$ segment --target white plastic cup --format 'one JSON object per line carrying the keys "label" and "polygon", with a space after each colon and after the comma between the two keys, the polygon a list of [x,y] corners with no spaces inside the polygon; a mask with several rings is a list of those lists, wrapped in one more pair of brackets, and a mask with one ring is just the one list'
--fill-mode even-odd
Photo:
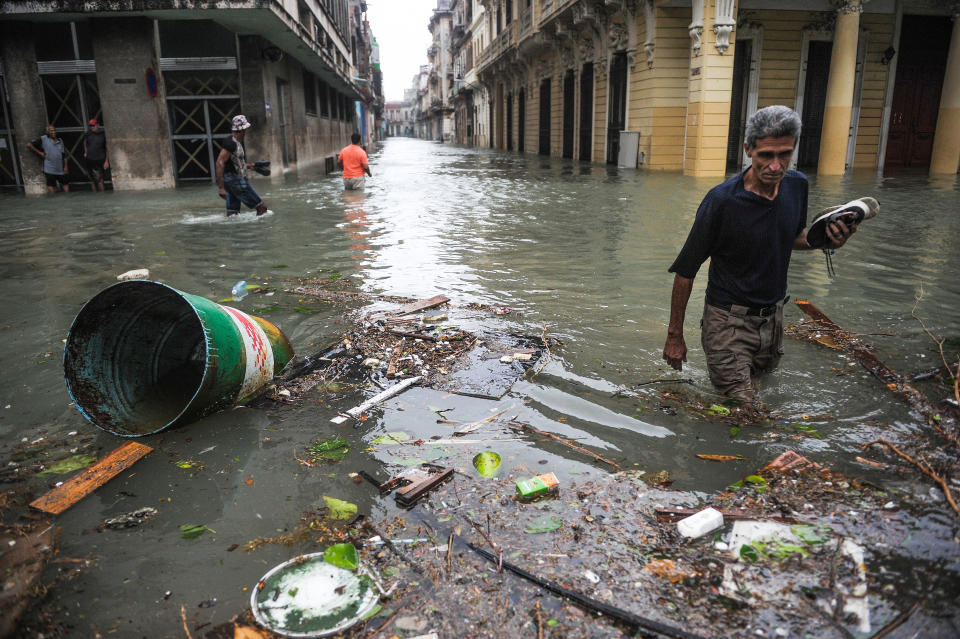
{"label": "white plastic cup", "polygon": [[683,536],[691,538],[697,538],[713,531],[723,526],[724,522],[722,513],[714,508],[707,508],[677,522],[677,528],[679,533]]}

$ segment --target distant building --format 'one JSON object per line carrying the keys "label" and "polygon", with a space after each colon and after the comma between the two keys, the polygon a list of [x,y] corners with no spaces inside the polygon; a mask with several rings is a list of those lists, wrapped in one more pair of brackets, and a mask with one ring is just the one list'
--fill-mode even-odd
{"label": "distant building", "polygon": [[684,172],[696,176],[720,176],[745,165],[743,146],[745,120],[759,108],[776,103],[791,106],[802,116],[803,129],[793,161],[799,169],[835,176],[852,169],[924,168],[931,173],[956,174],[960,163],[960,4],[944,0],[804,0],[790,3],[748,0],[484,0],[488,41],[473,62],[480,83],[489,90],[491,143],[496,148],[598,162]]}
{"label": "distant building", "polygon": [[[371,63],[361,3],[345,0],[246,0],[186,3],[179,0],[114,0],[96,3],[79,0],[8,0],[0,4],[0,187],[41,193],[45,185],[38,161],[25,144],[42,133],[47,123],[55,124],[67,147],[71,180],[84,182],[81,135],[92,117],[103,122],[110,150],[113,186],[117,189],[163,188],[183,183],[212,181],[220,140],[230,135],[230,119],[243,112],[255,127],[247,140],[248,157],[272,161],[275,175],[316,164],[332,169],[334,155],[349,139],[367,108],[376,118],[379,72]],[[363,42],[353,42],[359,28]]]}

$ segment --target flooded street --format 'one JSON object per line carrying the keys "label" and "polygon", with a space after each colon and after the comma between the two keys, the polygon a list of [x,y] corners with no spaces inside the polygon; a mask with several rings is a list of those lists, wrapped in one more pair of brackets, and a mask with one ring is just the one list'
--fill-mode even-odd
{"label": "flooded street", "polygon": [[[688,366],[678,375],[661,360],[673,277],[666,271],[684,242],[699,201],[717,181],[393,138],[373,152],[366,192],[344,193],[339,176],[321,176],[319,169],[254,183],[271,212],[226,219],[214,186],[166,191],[0,198],[0,291],[5,304],[0,326],[0,461],[8,462],[22,442],[43,439],[62,448],[91,439],[103,455],[123,441],[88,424],[72,404],[63,382],[62,349],[71,322],[84,303],[129,269],[150,268],[150,279],[217,301],[228,297],[237,280],[278,287],[274,295],[251,294],[235,306],[279,325],[300,355],[314,354],[353,326],[343,306],[311,303],[283,291],[304,278],[353,281],[362,293],[419,298],[445,294],[455,306],[479,304],[511,307],[509,314],[474,319],[487,330],[539,337],[544,332],[562,343],[536,378],[519,380],[498,402],[414,387],[354,427],[333,425],[329,418],[365,399],[360,392],[345,395],[337,405],[314,399],[283,409],[237,408],[141,440],[155,451],[61,516],[60,557],[93,559],[91,566],[51,588],[57,620],[70,626],[68,636],[182,637],[179,607],[185,603],[193,621],[223,623],[249,604],[249,590],[269,568],[294,556],[298,550],[271,544],[251,553],[226,548],[291,531],[304,511],[322,506],[324,494],[347,500],[372,519],[397,515],[396,505],[346,475],[362,469],[384,480],[415,454],[372,443],[385,432],[404,431],[415,440],[452,434],[437,418],[470,423],[501,411],[539,429],[566,436],[629,469],[669,473],[673,488],[706,498],[790,449],[879,487],[918,491],[932,505],[906,555],[927,557],[958,578],[957,550],[941,543],[957,525],[926,485],[855,461],[879,425],[891,439],[927,427],[875,378],[844,354],[787,336],[781,369],[765,379],[760,399],[783,418],[774,425],[745,427],[733,435],[728,423],[661,406],[659,392],[677,390],[708,403],[718,402],[707,377],[698,328],[707,270],[701,268],[687,315]],[[934,335],[960,340],[960,186],[954,177],[939,182],[922,175],[885,178],[867,174],[843,178],[811,178],[810,213],[867,194],[880,200],[881,210],[833,257],[838,276],[830,280],[821,252],[794,253],[788,286],[793,299],[809,299],[841,326],[874,345],[877,357],[903,375],[926,372],[941,363],[935,344],[925,332],[913,311]],[[555,472],[562,486],[608,475],[609,468],[559,446],[512,437],[494,447],[504,460],[503,478],[515,471]],[[336,466],[305,468],[296,459],[312,442],[338,435],[350,441],[350,457]],[[145,506],[157,507],[160,514],[138,529],[96,531],[105,519]],[[181,540],[180,525],[201,524],[210,529],[197,539]],[[743,455],[742,461],[719,464],[698,459],[695,454]],[[30,477],[35,497],[63,477]],[[490,446],[450,453],[458,469],[470,456]],[[804,319],[790,303],[786,323]],[[806,436],[796,425],[814,429],[821,437]],[[49,579],[68,565],[51,564]]]}

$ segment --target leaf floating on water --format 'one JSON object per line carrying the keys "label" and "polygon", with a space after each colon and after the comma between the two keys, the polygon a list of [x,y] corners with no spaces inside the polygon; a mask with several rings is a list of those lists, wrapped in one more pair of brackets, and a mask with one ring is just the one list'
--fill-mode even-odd
{"label": "leaf floating on water", "polygon": [[318,441],[307,449],[312,461],[323,462],[338,462],[343,460],[349,452],[350,448],[346,440],[339,436],[332,438]]}
{"label": "leaf floating on water", "polygon": [[805,424],[796,424],[794,426],[796,430],[804,433],[810,436],[818,439],[822,439],[822,436],[816,428],[812,426]]}
{"label": "leaf floating on water", "polygon": [[353,518],[357,514],[358,510],[357,505],[346,501],[323,495],[323,499],[329,511],[328,516],[333,519],[344,520]]}
{"label": "leaf floating on water", "polygon": [[822,525],[797,525],[791,526],[791,530],[800,540],[809,545],[821,545],[826,543],[831,538],[829,534],[832,530],[829,526],[821,524]]}
{"label": "leaf floating on water", "polygon": [[730,461],[746,459],[741,455],[727,455],[705,454],[696,454],[695,456],[701,459],[713,461]]}
{"label": "leaf floating on water", "polygon": [[359,557],[356,548],[350,543],[334,544],[324,551],[324,558],[326,562],[338,567],[353,571],[357,569],[359,564]]}
{"label": "leaf floating on water", "polygon": [[724,406],[716,404],[712,404],[707,410],[707,412],[717,415],[723,416],[727,416],[731,413],[730,409]]}
{"label": "leaf floating on water", "polygon": [[205,533],[207,531],[216,532],[203,525],[184,524],[179,526],[179,530],[181,531],[181,539],[194,539]]}
{"label": "leaf floating on water", "polygon": [[490,451],[486,451],[476,455],[473,459],[473,466],[482,477],[489,478],[495,477],[499,471],[501,464],[501,458],[498,453]]}
{"label": "leaf floating on water", "polygon": [[545,515],[533,520],[524,528],[524,532],[532,534],[552,532],[560,528],[563,523],[561,519],[554,515]]}
{"label": "leaf floating on water", "polygon": [[410,440],[410,435],[401,431],[391,431],[383,434],[374,439],[371,443],[376,444],[397,445]]}
{"label": "leaf floating on water", "polygon": [[85,468],[96,461],[96,457],[91,455],[78,454],[59,461],[53,464],[49,467],[36,474],[42,476],[53,474],[67,474]]}

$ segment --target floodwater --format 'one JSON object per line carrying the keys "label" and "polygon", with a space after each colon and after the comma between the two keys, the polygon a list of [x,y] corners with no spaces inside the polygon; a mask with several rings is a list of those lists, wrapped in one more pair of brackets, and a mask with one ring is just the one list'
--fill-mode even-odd
{"label": "floodwater", "polygon": [[[500,402],[415,388],[394,399],[357,428],[333,426],[330,417],[364,399],[353,395],[332,409],[314,400],[289,410],[233,409],[142,440],[156,451],[59,517],[61,558],[92,559],[90,567],[55,584],[51,597],[70,636],[180,637],[179,604],[185,604],[194,621],[222,622],[243,609],[258,578],[296,551],[275,545],[250,553],[225,548],[292,530],[303,511],[323,505],[323,494],[346,499],[374,518],[396,513],[394,505],[346,476],[362,468],[384,479],[400,469],[396,452],[369,444],[379,433],[402,430],[419,439],[450,434],[452,427],[436,423],[438,407],[446,419],[470,423],[507,408],[511,417],[575,439],[624,467],[669,472],[675,489],[710,495],[789,448],[882,486],[893,480],[854,461],[873,426],[884,425],[893,436],[924,428],[876,379],[837,352],[787,337],[782,368],[765,380],[761,400],[784,416],[771,437],[757,426],[731,436],[729,425],[673,410],[658,410],[657,392],[677,388],[708,403],[716,401],[707,378],[698,329],[707,266],[697,279],[686,322],[690,362],[679,375],[661,361],[672,281],[668,268],[685,238],[699,201],[716,180],[617,168],[393,138],[371,154],[372,177],[364,193],[343,193],[339,178],[315,169],[254,183],[272,211],[259,219],[250,212],[228,220],[212,185],[163,191],[0,198],[0,291],[4,308],[0,324],[0,460],[7,462],[21,441],[91,439],[106,453],[122,441],[91,426],[71,404],[63,380],[61,353],[70,322],[85,302],[130,268],[150,268],[150,278],[219,301],[238,280],[284,287],[300,277],[353,279],[363,292],[423,298],[444,293],[458,306],[473,302],[512,307],[513,313],[490,320],[504,332],[554,336],[563,342],[539,376],[518,382]],[[874,343],[878,357],[903,374],[930,370],[940,362],[935,345],[911,310],[939,337],[960,338],[960,187],[954,177],[938,181],[919,175],[880,178],[871,173],[841,178],[811,178],[811,217],[821,208],[867,194],[880,200],[881,209],[834,258],[837,276],[830,279],[821,252],[794,253],[789,284],[791,297],[809,299],[840,325]],[[256,315],[258,308],[287,334],[298,354],[311,354],[351,327],[342,308],[323,306],[305,314],[295,298],[280,292],[269,298],[253,294],[235,305]],[[558,446],[512,441],[497,446],[507,465],[555,471],[562,483],[607,473],[607,469]],[[320,469],[302,467],[294,457],[312,442],[337,434],[347,437],[353,450],[344,463]],[[144,506],[156,506],[161,513],[137,529],[95,531],[103,520]],[[699,460],[694,454],[742,454],[747,460],[723,465]],[[179,525],[203,524],[211,530],[195,540],[181,540]],[[792,422],[816,428],[823,438],[793,437]],[[38,495],[52,482],[50,477],[31,479]],[[801,321],[801,313],[790,304],[786,322]],[[178,467],[181,460],[198,460],[203,470]]]}

